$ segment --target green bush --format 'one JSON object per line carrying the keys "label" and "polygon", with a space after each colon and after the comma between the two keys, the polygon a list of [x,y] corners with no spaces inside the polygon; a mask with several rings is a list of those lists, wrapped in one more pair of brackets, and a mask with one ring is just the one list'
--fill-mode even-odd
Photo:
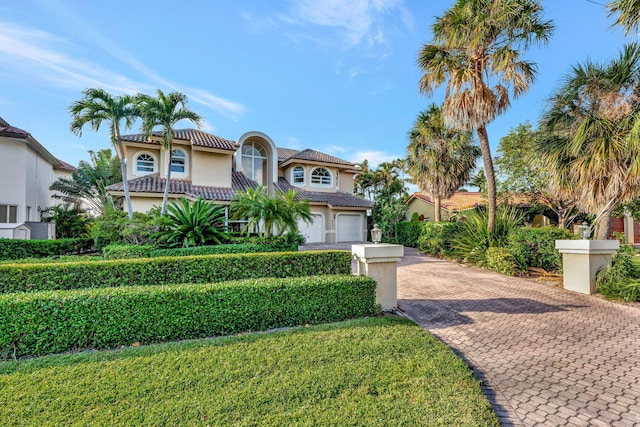
{"label": "green bush", "polygon": [[126,213],[122,211],[108,211],[102,216],[95,219],[92,229],[92,233],[95,243],[95,248],[99,250],[111,244],[157,245],[160,232],[166,228],[168,220],[167,216],[160,216],[160,208],[153,208],[147,214],[134,212],[132,220],[128,218]]}
{"label": "green bush", "polygon": [[513,256],[507,248],[495,247],[491,247],[487,249],[486,255],[485,268],[507,275],[514,275],[516,270],[516,262]]}
{"label": "green bush", "polygon": [[620,250],[612,258],[612,266],[597,273],[596,283],[598,292],[607,297],[613,299],[619,299],[627,301],[640,301],[640,270],[640,266],[634,260],[634,251],[632,247],[628,245],[621,245]]}
{"label": "green bush", "polygon": [[452,248],[451,243],[460,229],[460,224],[457,222],[426,222],[424,224],[422,233],[418,240],[417,245],[419,251],[430,255],[444,257],[451,257]]}
{"label": "green bush", "polygon": [[150,254],[157,248],[152,245],[134,245],[112,244],[104,247],[102,250],[104,259],[112,260],[113,259],[121,259],[144,258],[150,257]]}
{"label": "green bush", "polygon": [[231,243],[240,244],[257,244],[280,245],[284,247],[296,247],[305,244],[305,238],[299,233],[289,233],[277,236],[261,237],[256,235],[252,236],[233,236],[231,239]]}
{"label": "green bush", "polygon": [[25,292],[106,287],[156,285],[186,283],[206,283],[264,277],[295,277],[311,275],[346,274],[351,273],[351,254],[347,251],[312,251],[304,252],[211,255],[201,256],[166,257],[50,264],[0,264],[0,293]]}
{"label": "green bush", "polygon": [[396,224],[396,239],[397,243],[406,246],[414,248],[418,246],[418,241],[424,230],[427,223],[425,222],[416,222],[412,221],[410,222],[400,222]]}
{"label": "green bush", "polygon": [[289,326],[323,323],[374,315],[379,311],[375,303],[375,280],[361,276],[342,275],[338,276],[316,276],[288,279],[259,279],[211,284],[192,284],[165,286],[128,287],[0,295],[0,348],[5,358],[27,355],[40,355],[89,348],[110,348],[137,342],[144,344],[156,342],[206,337]]}
{"label": "green bush", "polygon": [[298,251],[298,245],[294,244],[284,245],[286,244],[222,244],[224,245],[204,246],[186,248],[166,249],[156,249],[147,254],[152,257],[175,256],[209,255],[226,254],[249,253],[282,252],[293,252]]}
{"label": "green bush", "polygon": [[555,248],[555,240],[564,240],[575,239],[576,237],[570,230],[553,227],[543,227],[539,228],[524,227],[520,227],[510,230],[507,239],[507,246],[514,258],[519,271],[526,271],[528,267],[532,267],[541,268],[547,271],[562,271],[562,258],[559,252]]}
{"label": "green bush", "polygon": [[25,258],[39,258],[82,253],[91,249],[93,245],[93,239],[87,238],[72,238],[53,240],[28,240],[8,239],[0,238],[0,260],[11,260]]}

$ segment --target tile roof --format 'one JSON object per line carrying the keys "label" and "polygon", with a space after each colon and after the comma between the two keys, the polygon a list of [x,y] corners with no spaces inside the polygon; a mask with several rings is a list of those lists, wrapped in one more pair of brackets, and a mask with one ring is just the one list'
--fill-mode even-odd
{"label": "tile roof", "polygon": [[21,138],[23,139],[29,137],[30,133],[26,131],[16,127],[10,125],[5,121],[0,118],[0,136],[3,136],[17,138]]}
{"label": "tile roof", "polygon": [[60,170],[72,172],[76,171],[77,169],[76,167],[59,159],[57,159],[59,163],[59,165],[55,166],[56,171],[57,170]]}
{"label": "tile roof", "polygon": [[[461,211],[471,209],[486,203],[486,197],[480,192],[456,192],[452,197],[441,201],[441,207],[449,211]],[[414,198],[418,198],[431,204],[435,204],[431,197],[424,193],[416,192],[407,201],[407,203]]]}
{"label": "tile roof", "polygon": [[[224,150],[235,151],[238,147],[235,142],[219,137],[212,134],[195,129],[179,129],[175,131],[175,138],[178,139],[191,141],[192,145],[197,146],[220,149]],[[142,134],[134,134],[130,135],[122,135],[121,137],[123,141],[135,142],[153,144],[157,144],[157,142],[152,142]],[[162,135],[160,131],[154,131],[151,135],[158,137]]]}
{"label": "tile roof", "polygon": [[310,202],[325,203],[335,207],[346,207],[369,208],[373,207],[373,202],[344,191],[329,192],[309,191],[293,187],[285,178],[280,177],[275,185],[278,190],[284,192],[290,189],[298,190],[298,199],[305,199]]}
{"label": "tile roof", "polygon": [[[233,172],[232,177],[232,187],[220,187],[193,185],[189,179],[178,179],[172,178],[169,190],[171,194],[180,194],[191,197],[202,197],[207,200],[230,201],[236,192],[242,190],[249,188],[256,188],[258,184],[256,182],[249,179],[242,172]],[[163,193],[166,179],[161,177],[156,173],[137,178],[129,181],[129,192],[152,193]],[[105,188],[110,191],[123,191],[123,183],[116,183]]]}
{"label": "tile roof", "polygon": [[311,149],[307,149],[299,151],[295,151],[295,150],[278,148],[278,155],[280,163],[291,159],[312,161],[335,164],[338,164],[350,166],[355,166],[355,164],[339,158]]}

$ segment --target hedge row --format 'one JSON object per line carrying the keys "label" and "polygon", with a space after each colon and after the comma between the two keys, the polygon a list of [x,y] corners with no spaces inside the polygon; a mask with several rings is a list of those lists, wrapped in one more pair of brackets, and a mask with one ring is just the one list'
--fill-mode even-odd
{"label": "hedge row", "polygon": [[138,342],[142,344],[222,335],[281,327],[330,322],[373,315],[379,311],[375,303],[375,281],[364,276],[336,275],[283,279],[258,279],[212,284],[191,284],[159,286],[107,288],[0,295],[0,349],[5,358],[33,355],[41,355],[90,348],[111,348]]}
{"label": "hedge row", "polygon": [[93,239],[89,238],[73,238],[53,240],[24,240],[0,238],[0,260],[12,260],[24,258],[37,258],[75,254],[89,251],[93,246]]}
{"label": "hedge row", "polygon": [[104,259],[110,260],[115,259],[122,259],[145,258],[149,257],[151,252],[152,252],[158,248],[153,245],[118,244],[111,244],[102,248],[102,252]]}
{"label": "hedge row", "polygon": [[279,243],[277,244],[227,244],[211,246],[203,246],[187,248],[167,249],[163,249],[155,250],[150,253],[150,257],[173,256],[209,255],[220,254],[253,253],[276,252],[294,252],[298,251],[298,244],[289,244]]}
{"label": "hedge row", "polygon": [[418,245],[418,240],[423,233],[428,223],[424,222],[410,221],[412,222],[400,222],[396,224],[396,239],[397,243],[406,246],[416,248]]}
{"label": "hedge row", "polygon": [[48,290],[92,288],[118,286],[141,286],[186,283],[205,283],[263,277],[295,277],[313,275],[338,274],[349,274],[351,270],[351,254],[347,251],[311,251],[304,252],[217,255],[205,256],[166,257],[49,264],[8,264],[0,265],[0,293],[25,292]]}

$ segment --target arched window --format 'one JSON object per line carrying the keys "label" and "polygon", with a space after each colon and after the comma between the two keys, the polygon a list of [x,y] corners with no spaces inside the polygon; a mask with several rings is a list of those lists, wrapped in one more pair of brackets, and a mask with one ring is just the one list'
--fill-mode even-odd
{"label": "arched window", "polygon": [[186,169],[186,156],[185,152],[181,150],[176,149],[172,151],[171,168],[171,172],[185,173]]}
{"label": "arched window", "polygon": [[324,186],[331,186],[332,182],[332,178],[331,174],[327,169],[323,168],[317,168],[312,171],[311,176],[311,184],[319,185]]}
{"label": "arched window", "polygon": [[156,169],[155,164],[155,159],[150,154],[144,153],[140,153],[136,158],[136,172],[139,174],[147,174],[154,173]]}
{"label": "arched window", "polygon": [[305,183],[305,171],[304,167],[300,166],[297,166],[293,169],[292,174],[292,181],[293,185],[304,185]]}
{"label": "arched window", "polygon": [[267,154],[265,148],[260,143],[254,142],[245,142],[242,147],[242,172],[250,179],[256,181],[259,185],[263,185],[267,184]]}

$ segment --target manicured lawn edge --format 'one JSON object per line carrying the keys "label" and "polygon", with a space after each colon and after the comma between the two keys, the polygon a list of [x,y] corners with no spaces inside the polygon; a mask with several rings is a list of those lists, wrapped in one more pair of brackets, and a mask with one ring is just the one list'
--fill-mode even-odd
{"label": "manicured lawn edge", "polygon": [[329,322],[373,315],[379,311],[375,303],[375,280],[360,276],[335,275],[280,279],[258,279],[212,284],[195,284],[122,287],[0,295],[0,349],[6,358],[27,355],[41,355],[87,348],[111,348],[136,342],[147,343],[205,337],[291,326]]}
{"label": "manicured lawn edge", "polygon": [[66,263],[28,264],[0,264],[0,293],[26,292],[124,286],[141,286],[186,283],[208,283],[264,277],[299,277],[313,275],[338,274],[349,274],[351,270],[351,254],[347,251],[314,251],[308,252],[259,253],[255,254],[234,254],[170,257]]}

